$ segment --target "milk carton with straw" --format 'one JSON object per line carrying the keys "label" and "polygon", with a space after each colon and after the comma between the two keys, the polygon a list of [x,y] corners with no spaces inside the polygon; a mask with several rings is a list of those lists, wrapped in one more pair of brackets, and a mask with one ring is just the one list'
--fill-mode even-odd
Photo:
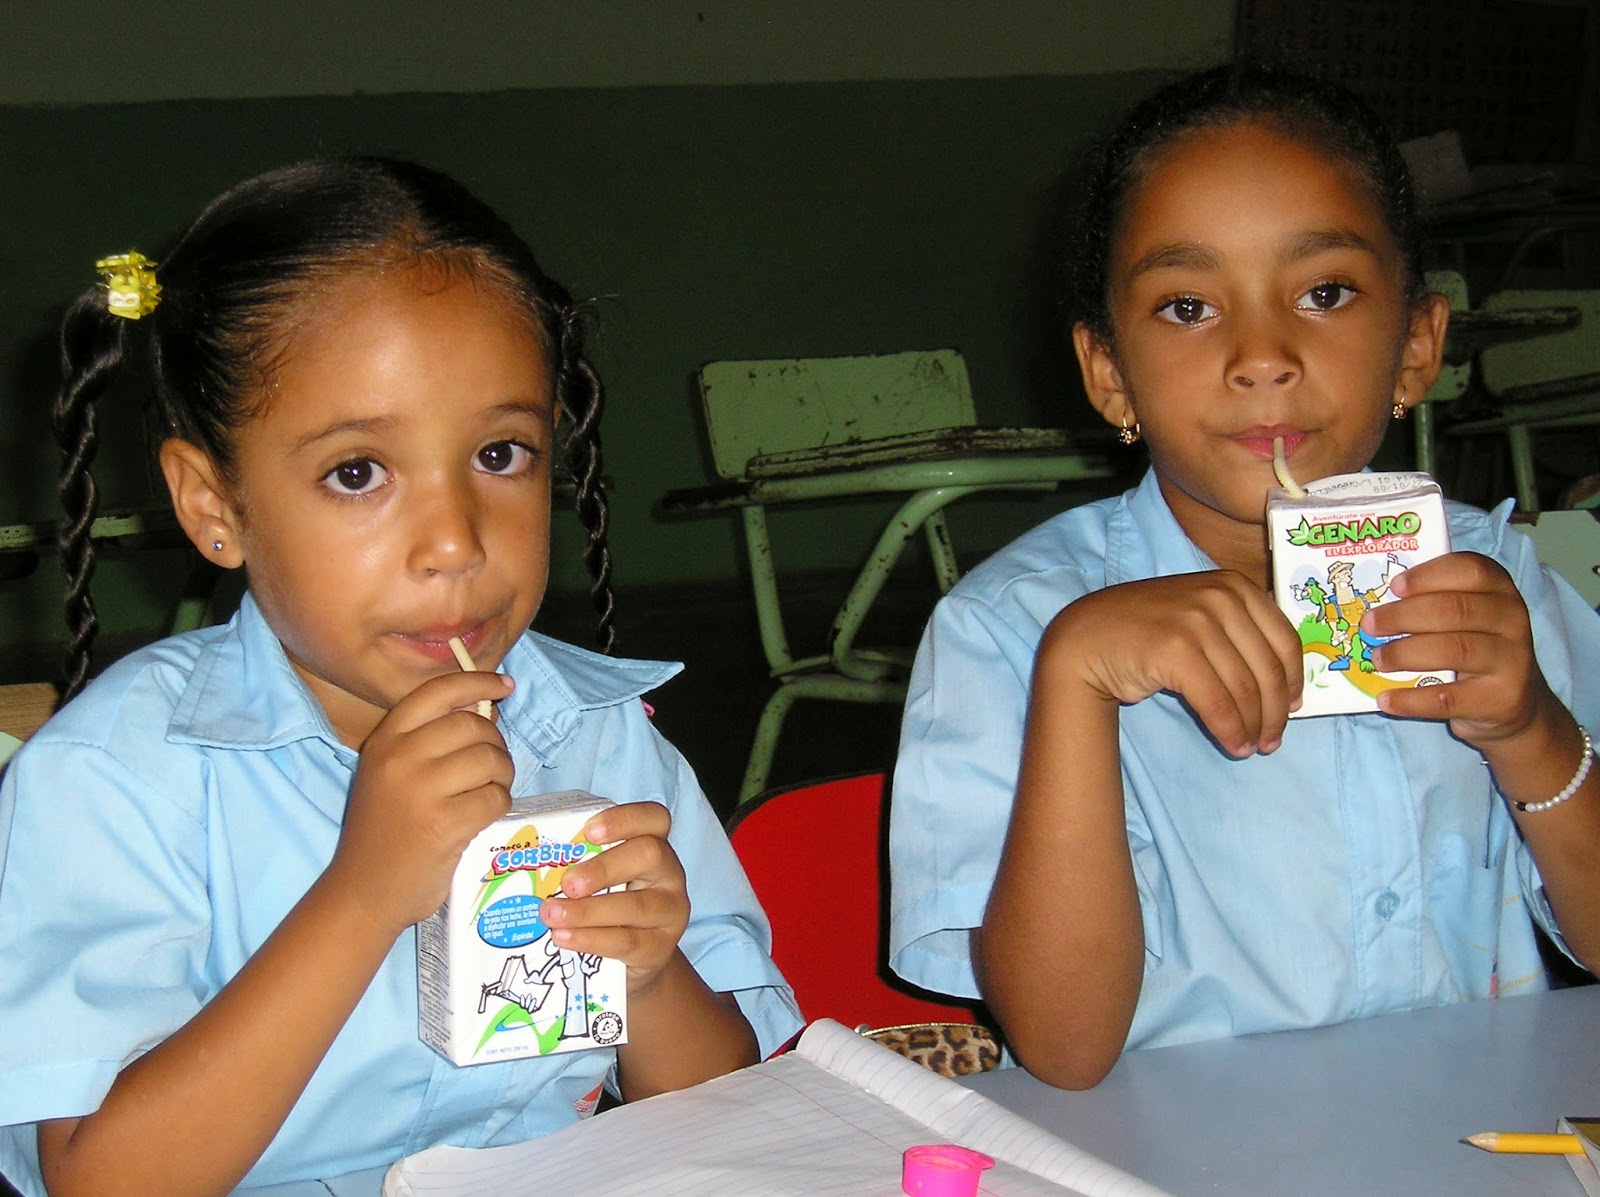
{"label": "milk carton with straw", "polygon": [[1295,716],[1377,711],[1377,695],[1388,689],[1439,684],[1455,679],[1451,671],[1378,672],[1369,655],[1380,641],[1364,635],[1359,626],[1365,610],[1391,600],[1390,585],[1397,573],[1450,550],[1441,488],[1423,473],[1361,473],[1334,475],[1300,488],[1289,475],[1279,444],[1274,466],[1282,486],[1268,491],[1267,520],[1276,601],[1299,633],[1305,677],[1303,704]]}
{"label": "milk carton with straw", "polygon": [[[556,942],[540,916],[545,899],[561,894],[566,870],[600,854],[609,846],[588,840],[584,829],[590,817],[613,803],[583,790],[514,797],[509,813],[488,825],[468,844],[454,872],[446,900],[434,914],[417,925],[419,1037],[452,1064],[468,1065],[591,1048],[619,1046],[627,1041],[626,972],[622,961],[576,950]],[[447,642],[462,670],[476,671],[476,664],[461,639],[453,637]],[[475,704],[479,716],[495,718],[493,704],[485,700]]]}
{"label": "milk carton with straw", "polygon": [[555,942],[539,916],[544,899],[559,893],[566,869],[606,850],[582,833],[588,819],[612,803],[582,790],[515,798],[510,813],[490,824],[471,841],[456,869],[445,904],[417,927],[420,1038],[452,1063],[467,1065],[626,1043],[626,976],[623,961],[576,951]]}

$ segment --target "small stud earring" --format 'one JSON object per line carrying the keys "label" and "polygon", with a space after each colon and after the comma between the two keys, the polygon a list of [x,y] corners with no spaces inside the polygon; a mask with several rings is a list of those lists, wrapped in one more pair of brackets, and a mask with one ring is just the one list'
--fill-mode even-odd
{"label": "small stud earring", "polygon": [[1139,440],[1142,434],[1139,422],[1135,420],[1130,427],[1126,414],[1122,418],[1121,427],[1116,434],[1119,443],[1125,446],[1131,446]]}
{"label": "small stud earring", "polygon": [[223,548],[223,543],[220,539],[212,541],[212,547],[214,552],[220,553]]}

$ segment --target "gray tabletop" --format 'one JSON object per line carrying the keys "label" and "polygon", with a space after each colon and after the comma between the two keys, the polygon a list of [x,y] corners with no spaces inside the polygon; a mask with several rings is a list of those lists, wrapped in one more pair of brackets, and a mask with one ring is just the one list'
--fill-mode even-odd
{"label": "gray tabletop", "polygon": [[1564,1158],[1492,1155],[1459,1142],[1478,1131],[1552,1130],[1561,1115],[1600,1116],[1600,985],[1549,993],[1421,1010],[1329,1027],[1127,1053],[1097,1089],[1079,1093],[1052,1089],[1015,1068],[991,1072],[962,1082],[1088,1151],[1176,1194],[1322,1195],[1413,1194],[1583,1197],[1584,1191]]}

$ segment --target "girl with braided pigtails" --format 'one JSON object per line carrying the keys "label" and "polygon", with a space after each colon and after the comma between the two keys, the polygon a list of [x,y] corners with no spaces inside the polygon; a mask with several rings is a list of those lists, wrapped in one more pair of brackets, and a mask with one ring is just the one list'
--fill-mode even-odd
{"label": "girl with braided pigtails", "polygon": [[[575,477],[603,648],[614,642],[599,433],[603,397],[572,302],[501,219],[452,180],[419,166],[376,159],[325,159],[293,165],[241,183],[214,201],[156,265],[134,253],[100,262],[107,279],[72,305],[62,331],[63,545],[72,641],[68,703],[12,760],[0,794],[0,1168],[28,1196],[100,1192],[213,1193],[356,1174],[437,1143],[487,1147],[544,1134],[591,1112],[606,1083],[626,1100],[688,1085],[755,1061],[799,1028],[792,998],[768,955],[768,926],[688,765],[651,728],[641,696],[676,669],[572,648],[529,630],[547,584],[552,463],[560,459]],[[414,924],[439,906],[464,846],[517,796],[570,789],[615,799],[585,830],[614,848],[574,868],[540,913],[558,947],[626,962],[631,1041],[621,1047],[455,1068],[418,1041]],[[245,569],[248,588],[234,620],[140,649],[89,682],[95,405],[115,379],[146,371],[164,436],[158,458],[181,526],[198,551],[220,567]],[[481,671],[456,668],[457,639]]]}

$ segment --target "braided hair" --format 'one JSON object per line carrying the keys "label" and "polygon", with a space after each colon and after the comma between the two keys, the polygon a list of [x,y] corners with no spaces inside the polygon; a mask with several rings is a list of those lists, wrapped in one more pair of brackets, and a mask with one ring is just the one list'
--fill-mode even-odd
{"label": "braided hair", "polygon": [[1339,83],[1283,67],[1241,61],[1212,68],[1179,79],[1137,104],[1107,138],[1089,150],[1075,220],[1069,222],[1065,247],[1067,287],[1064,303],[1069,321],[1081,322],[1106,345],[1113,343],[1108,297],[1110,255],[1124,204],[1162,150],[1189,132],[1251,122],[1263,124],[1346,162],[1368,187],[1401,251],[1407,291],[1414,304],[1425,295],[1421,220],[1409,170],[1381,119],[1366,104]]}
{"label": "braided hair", "polygon": [[69,631],[64,698],[71,698],[86,682],[97,621],[90,588],[95,562],[90,533],[99,498],[91,471],[97,445],[95,406],[120,376],[143,369],[151,385],[158,436],[182,438],[207,452],[225,481],[234,481],[237,429],[258,410],[274,365],[284,351],[305,303],[350,273],[428,261],[464,271],[531,314],[545,351],[552,356],[560,454],[577,486],[577,510],[589,538],[585,550],[600,647],[609,654],[616,644],[600,430],[605,390],[585,355],[583,314],[564,287],[544,273],[526,244],[494,211],[450,177],[420,165],[381,158],[349,157],[306,160],[246,180],[213,199],[159,262],[160,304],[136,322],[111,313],[104,287],[92,287],[72,301],[59,333],[62,382],[53,411],[53,426],[63,454],[58,493],[64,514],[58,548],[66,583],[66,613]]}

